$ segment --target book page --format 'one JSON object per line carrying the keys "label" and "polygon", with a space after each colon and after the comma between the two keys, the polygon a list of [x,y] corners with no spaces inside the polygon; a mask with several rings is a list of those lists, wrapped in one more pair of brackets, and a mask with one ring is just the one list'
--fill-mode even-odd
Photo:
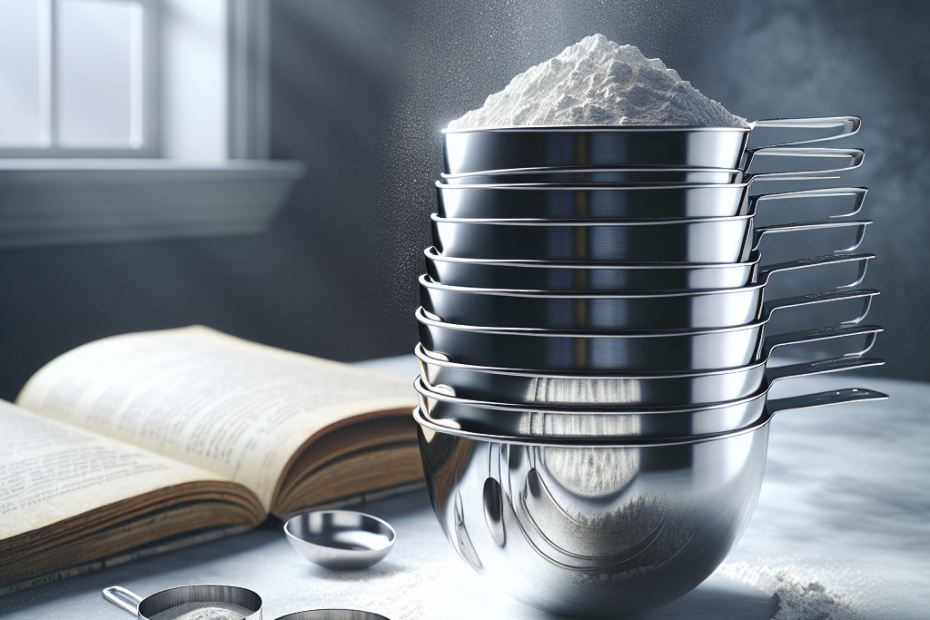
{"label": "book page", "polygon": [[270,512],[276,484],[289,460],[307,439],[325,427],[357,415],[371,412],[413,408],[417,401],[410,381],[253,343],[198,326],[179,329],[123,335],[101,340],[78,348],[52,361],[28,381],[17,402],[29,409],[147,449],[234,480],[252,490]]}
{"label": "book page", "polygon": [[45,418],[0,400],[0,541],[34,530],[115,502],[167,487],[188,482],[222,479],[216,475],[166,458],[132,446]]}

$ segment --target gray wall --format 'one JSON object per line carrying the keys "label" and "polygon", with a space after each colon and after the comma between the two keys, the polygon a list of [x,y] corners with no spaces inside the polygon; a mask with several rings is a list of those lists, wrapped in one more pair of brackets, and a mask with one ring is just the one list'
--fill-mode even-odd
{"label": "gray wall", "polygon": [[843,182],[871,187],[865,215],[874,220],[864,249],[878,254],[866,284],[883,290],[869,320],[887,326],[876,352],[889,360],[883,374],[930,381],[922,355],[930,340],[924,316],[930,293],[920,274],[930,263],[930,216],[924,213],[929,174],[923,151],[929,143],[930,3],[850,0],[770,0],[747,2],[615,1],[277,0],[273,1],[272,155],[306,161],[308,172],[272,229],[263,236],[7,251],[0,258],[0,284],[5,292],[0,311],[0,397],[12,398],[29,375],[54,356],[91,339],[122,332],[203,323],[240,336],[325,357],[347,361],[409,352],[417,339],[411,314],[416,305],[415,278],[422,270],[421,249],[428,244],[427,214],[433,209],[432,183],[440,169],[439,129],[504,86],[512,76],[593,32],[638,45],[646,55],[659,57],[705,93],[746,118],[847,114],[863,116],[863,130],[847,143],[868,149],[866,165]]}

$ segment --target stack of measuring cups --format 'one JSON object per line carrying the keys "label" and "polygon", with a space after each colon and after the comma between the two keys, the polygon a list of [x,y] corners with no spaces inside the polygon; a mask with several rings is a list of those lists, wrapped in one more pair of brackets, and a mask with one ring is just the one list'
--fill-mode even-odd
{"label": "stack of measuring cups", "polygon": [[[480,432],[511,433],[534,417],[528,405],[550,414],[566,413],[566,435],[576,437],[577,416],[596,411],[599,428],[610,429],[603,410],[618,410],[618,421],[628,421],[631,408],[687,408],[714,405],[760,395],[777,379],[880,364],[862,357],[882,328],[861,324],[877,291],[857,288],[873,255],[855,253],[870,221],[855,219],[865,199],[865,188],[843,187],[760,194],[763,180],[808,181],[860,166],[865,153],[858,149],[797,146],[854,134],[861,123],[856,116],[758,121],[752,129],[619,126],[450,130],[443,132],[444,174],[437,184],[438,213],[432,216],[433,247],[426,249],[427,274],[420,277],[421,308],[417,312],[421,342],[416,352],[421,362],[420,391],[424,413]],[[851,277],[831,282],[828,290],[774,300],[765,295],[768,280],[796,270],[819,270],[840,264],[851,265]],[[777,348],[816,341],[835,341],[844,355],[766,371],[769,355]],[[780,312],[802,313],[813,309],[834,311],[834,321],[802,332],[766,334],[768,319]],[[840,245],[772,265],[765,262],[765,248],[801,232],[813,247],[819,237]],[[698,427],[639,425],[635,435],[668,437],[733,430],[729,420]],[[754,227],[757,209],[784,209],[789,202],[805,206],[805,221]],[[792,142],[747,149],[751,132],[764,139],[766,132]],[[818,201],[846,205],[831,217],[818,220]],[[848,339],[863,345],[850,352]]]}
{"label": "stack of measuring cups", "polygon": [[[805,145],[855,134],[861,124],[856,116],[758,121],[750,128],[607,126],[445,130],[443,137],[444,173],[437,185],[438,213],[432,216],[433,246],[425,250],[427,273],[420,277],[419,335],[418,421],[430,434],[438,428],[489,441],[583,443],[620,447],[710,440],[753,428],[777,411],[846,403],[875,395],[859,388],[769,400],[770,386],[790,378],[877,366],[884,362],[864,357],[882,328],[863,324],[876,291],[859,287],[872,255],[857,252],[870,221],[857,219],[867,190],[853,187],[804,189],[811,178],[824,179],[862,164],[862,150]],[[816,291],[776,298],[766,293],[769,281],[813,272],[840,273]],[[560,492],[587,506],[616,499],[572,494],[568,481],[605,475],[604,467],[577,460],[574,473],[562,472]],[[766,330],[772,316],[817,316],[825,322],[798,332]],[[756,211],[784,209],[791,204],[805,216],[767,226],[756,225]],[[469,507],[456,505],[446,532],[465,560],[482,571],[455,536]],[[527,478],[528,487],[513,497],[499,497],[492,502],[522,506],[539,492],[538,478]],[[766,180],[800,183],[791,191],[763,193]],[[769,362],[775,350],[797,352],[791,364],[776,366]],[[765,260],[772,249],[801,249],[789,260]],[[598,527],[576,517],[581,538]],[[820,204],[841,205],[841,209],[824,218]],[[423,439],[424,464],[436,460]]]}

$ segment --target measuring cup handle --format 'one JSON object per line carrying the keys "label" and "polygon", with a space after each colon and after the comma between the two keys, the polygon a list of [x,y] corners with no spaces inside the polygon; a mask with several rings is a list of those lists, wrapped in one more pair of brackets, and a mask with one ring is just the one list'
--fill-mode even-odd
{"label": "measuring cup handle", "polygon": [[758,228],[754,232],[754,242],[751,250],[758,250],[762,238],[767,234],[821,229],[857,227],[855,242],[851,246],[836,251],[846,253],[853,251],[860,246],[863,240],[867,226],[874,223],[870,220],[843,221],[819,220],[793,223],[772,225]]}
{"label": "measuring cup handle", "polygon": [[852,204],[849,212],[831,216],[831,218],[852,216],[858,214],[861,210],[868,192],[868,188],[860,187],[843,187],[839,188],[830,188],[800,191],[794,191],[752,195],[749,199],[750,208],[749,212],[754,213],[761,202],[786,200],[790,201],[802,199],[851,196]]}
{"label": "measuring cup handle", "polygon": [[767,359],[776,348],[784,346],[814,342],[846,337],[866,336],[866,343],[862,349],[854,353],[846,354],[842,357],[860,357],[869,351],[874,345],[878,333],[882,332],[883,328],[879,326],[849,326],[840,325],[829,327],[793,332],[765,337],[760,359]]}
{"label": "measuring cup handle", "polygon": [[[835,176],[824,177],[824,175],[852,170],[862,166],[866,152],[862,149],[839,148],[791,147],[764,147],[755,149],[748,149],[744,156],[742,170],[749,171],[754,161],[767,158],[790,157],[806,161],[829,160],[825,167],[817,169],[776,172],[748,173],[744,179],[749,182],[757,180],[809,180],[813,178],[839,178]],[[842,159],[842,163],[831,163]]]}
{"label": "measuring cup handle", "polygon": [[801,396],[779,399],[769,400],[766,406],[771,417],[782,411],[810,409],[849,403],[884,400],[888,398],[888,394],[865,388],[847,388],[827,391]]}
{"label": "measuring cup handle", "polygon": [[851,370],[855,370],[883,365],[886,361],[875,358],[843,357],[837,357],[818,361],[783,366],[775,368],[767,368],[765,374],[766,381],[771,384],[784,379],[790,379]]}
{"label": "measuring cup handle", "polygon": [[844,321],[841,325],[855,325],[862,321],[867,315],[874,297],[880,294],[879,290],[869,289],[855,290],[831,291],[784,298],[763,303],[761,317],[766,321],[775,312],[782,309],[800,307],[821,303],[845,300],[862,299],[863,304],[859,314],[855,319]]}
{"label": "measuring cup handle", "polygon": [[853,282],[835,287],[839,289],[850,288],[859,285],[863,280],[866,274],[868,263],[871,259],[875,258],[875,254],[863,254],[838,253],[789,261],[770,265],[761,269],[759,275],[759,282],[763,284],[767,283],[770,276],[775,273],[823,265],[838,264],[848,262],[858,262],[858,270],[857,277]]}
{"label": "measuring cup handle", "polygon": [[120,586],[111,586],[103,589],[102,594],[104,598],[113,604],[123,609],[133,615],[137,615],[139,605],[143,599],[132,592]]}
{"label": "measuring cup handle", "polygon": [[[858,132],[861,125],[861,119],[856,116],[833,116],[829,117],[770,119],[760,120],[752,123],[752,129],[750,136],[758,146],[781,146],[805,144],[831,140],[853,135]],[[779,130],[811,130],[812,137],[796,140],[781,141],[775,140],[765,140],[765,134],[777,135]],[[816,134],[813,130],[820,130]]]}

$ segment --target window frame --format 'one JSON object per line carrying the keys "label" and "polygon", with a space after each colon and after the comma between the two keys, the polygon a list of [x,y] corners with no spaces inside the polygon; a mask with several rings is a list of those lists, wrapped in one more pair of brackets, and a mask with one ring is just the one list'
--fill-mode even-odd
{"label": "window frame", "polygon": [[[49,5],[48,44],[48,67],[47,84],[49,145],[30,147],[0,145],[0,158],[37,159],[104,158],[161,158],[160,75],[160,13],[158,0],[133,0],[140,3],[143,12],[142,25],[142,94],[141,98],[142,114],[142,144],[137,147],[62,147],[57,144],[57,98],[55,90],[56,52],[56,35],[59,3],[66,0],[47,0]],[[113,2],[119,2],[127,0],[109,0]]]}
{"label": "window frame", "polygon": [[224,66],[225,83],[211,91],[209,96],[223,95],[223,117],[202,135],[179,145],[178,134],[190,138],[189,128],[202,129],[201,112],[177,108],[180,93],[189,93],[190,77],[177,70],[177,57],[168,58],[169,45],[178,45],[176,12],[192,0],[142,0],[150,18],[145,22],[149,45],[148,102],[147,149],[9,149],[0,156],[0,249],[256,234],[266,231],[306,169],[302,161],[268,160],[270,116],[270,37],[269,0],[211,0],[212,8],[224,14],[210,13],[211,25],[224,24],[215,34],[212,51],[223,51],[211,59]]}

